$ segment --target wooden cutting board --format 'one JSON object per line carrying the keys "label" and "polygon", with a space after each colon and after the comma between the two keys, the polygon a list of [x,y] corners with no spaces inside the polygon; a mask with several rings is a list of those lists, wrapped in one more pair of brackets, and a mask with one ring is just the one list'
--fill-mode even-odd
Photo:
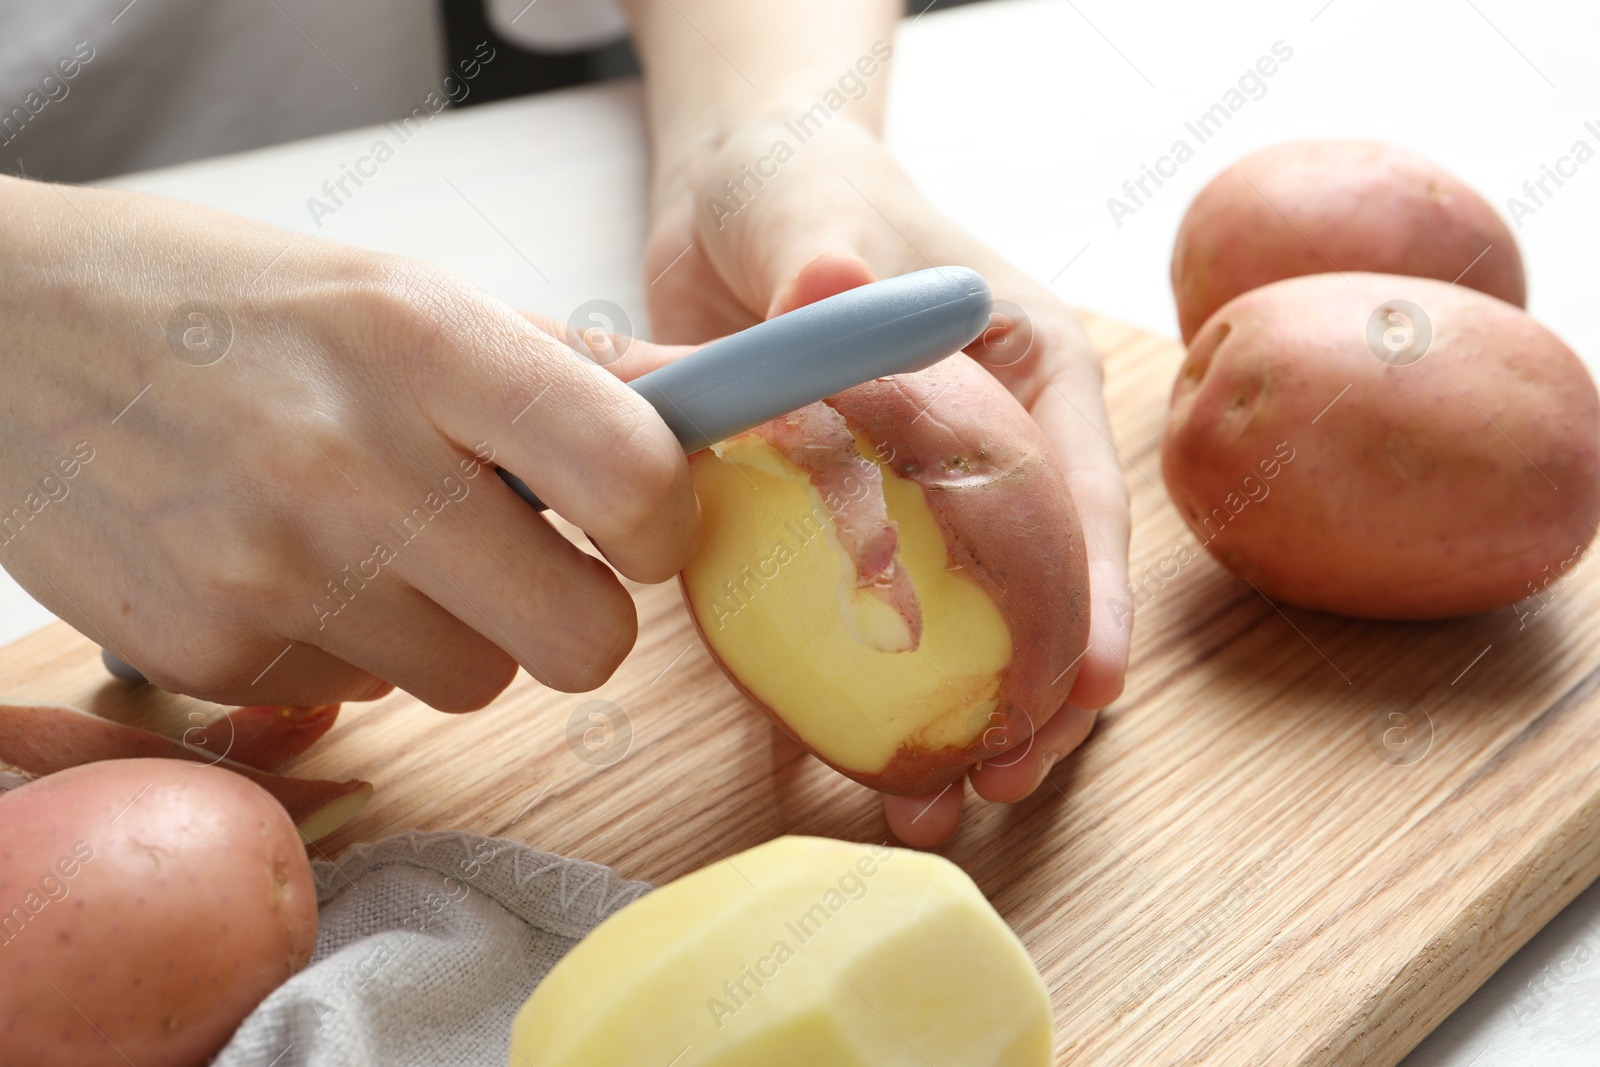
{"label": "wooden cutting board", "polygon": [[[1600,592],[1588,564],[1521,608],[1440,624],[1372,624],[1277,606],[1211,562],[1165,498],[1157,458],[1167,392],[1182,355],[1178,344],[1097,320],[1091,331],[1108,360],[1110,406],[1134,501],[1133,579],[1142,589],[1126,695],[1103,715],[1090,741],[1027,802],[1003,808],[968,797],[961,834],[944,852],[969,872],[1025,942],[1052,990],[1063,1064],[1393,1064],[1600,872]],[[334,732],[289,770],[302,776],[368,778],[377,788],[369,808],[318,849],[330,857],[352,843],[406,830],[468,829],[611,865],[626,876],[661,883],[784,832],[883,841],[887,837],[877,798],[804,754],[743,702],[706,656],[671,585],[638,589],[639,645],[612,681],[582,697],[544,691],[524,675],[492,708],[464,717],[434,713],[402,695],[347,710]],[[89,641],[58,623],[0,651],[0,692],[72,703],[124,721],[172,726],[211,706],[110,681]],[[1337,433],[1337,409],[1318,426]]]}

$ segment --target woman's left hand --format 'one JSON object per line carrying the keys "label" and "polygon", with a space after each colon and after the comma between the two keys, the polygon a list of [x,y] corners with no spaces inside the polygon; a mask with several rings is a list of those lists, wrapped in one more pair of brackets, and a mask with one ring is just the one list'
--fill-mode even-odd
{"label": "woman's left hand", "polygon": [[[1128,497],[1103,400],[1101,363],[1073,312],[1050,292],[940,215],[895,164],[877,138],[841,113],[801,144],[784,122],[753,122],[733,131],[683,169],[657,174],[654,222],[646,252],[647,299],[658,341],[704,342],[864,282],[934,266],[964,265],[986,277],[997,301],[995,325],[967,350],[1015,394],[1042,427],[1069,485],[1083,525],[1091,578],[1090,643],[1067,703],[1039,730],[1023,755],[971,769],[973,790],[990,801],[1015,802],[1033,793],[1055,762],[1085,740],[1098,710],[1121,694],[1133,620],[1127,596]],[[886,814],[893,833],[908,844],[931,847],[950,838],[959,825],[964,789],[952,787],[929,797],[884,796]]]}

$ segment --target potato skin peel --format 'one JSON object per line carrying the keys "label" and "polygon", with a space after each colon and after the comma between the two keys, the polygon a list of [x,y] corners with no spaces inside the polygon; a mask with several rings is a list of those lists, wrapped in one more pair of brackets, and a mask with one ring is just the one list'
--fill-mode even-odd
{"label": "potato skin peel", "polygon": [[[886,793],[917,795],[935,792],[960,779],[971,765],[1030,742],[1033,730],[1058,710],[1071,690],[1089,634],[1089,577],[1082,529],[1071,496],[1043,435],[1029,415],[990,373],[959,353],[922,372],[879,379],[837,394],[824,402],[842,415],[852,430],[876,446],[876,457],[893,473],[918,485],[943,535],[950,568],[964,570],[993,601],[1011,632],[1012,659],[1001,675],[997,706],[984,730],[968,746],[928,749],[903,743],[881,772],[867,773],[826,763],[862,784]],[[802,746],[804,739],[729,672],[732,683]],[[696,611],[690,610],[702,639],[715,654]],[[690,462],[703,462],[710,453],[698,453]]]}
{"label": "potato skin peel", "polygon": [[[22,906],[31,917],[11,930],[0,953],[0,1062],[38,1067],[198,1067],[220,1050],[246,1015],[275,988],[307,964],[317,939],[316,889],[299,836],[283,808],[250,781],[220,768],[169,759],[134,758],[86,764],[50,775],[1,795],[0,907]],[[48,894],[32,901],[48,871],[56,876]]]}
{"label": "potato skin peel", "polygon": [[[1587,368],[1554,334],[1512,305],[1463,287],[1423,278],[1348,273],[1297,277],[1247,292],[1221,309],[1196,336],[1174,390],[1161,458],[1168,491],[1195,535],[1218,560],[1272,597],[1333,613],[1387,619],[1439,618],[1499,608],[1531,596],[1576,565],[1600,521],[1600,399]],[[1395,367],[1377,358],[1366,339],[1367,320],[1377,308],[1393,300],[1412,300],[1431,319],[1432,344],[1417,362]],[[1207,522],[1255,465],[1285,440],[1296,454],[1264,496],[1224,523]]]}
{"label": "potato skin peel", "polygon": [[1493,208],[1467,185],[1425,158],[1386,145],[1346,140],[1284,143],[1247,156],[1218,175],[1197,196],[1183,218],[1174,246],[1171,275],[1183,340],[1187,343],[1220,307],[1243,292],[1286,278],[1333,271],[1384,273],[1455,281],[1520,307],[1527,301],[1524,268],[1512,230]]}
{"label": "potato skin peel", "polygon": [[182,740],[186,744],[259,770],[275,772],[284,764],[307,750],[335,725],[341,704],[304,707],[284,706],[248,706],[235,709],[204,726],[186,731]]}
{"label": "potato skin peel", "polygon": [[[168,737],[122,724],[68,706],[0,704],[0,762],[20,769],[32,777],[44,776],[86,763],[123,758],[160,757],[218,765],[246,777],[283,804],[297,825],[307,829],[309,842],[328,835],[359,811],[373,792],[370,784],[356,779],[339,782],[288,777],[224,759],[211,752]],[[256,736],[244,747],[249,755],[269,761],[283,754],[281,745],[301,742]],[[307,746],[332,724],[336,705],[313,712],[313,725],[300,739]],[[258,723],[264,712],[272,721],[278,718],[277,708],[246,708],[232,714]],[[229,737],[227,719],[219,720],[224,749]]]}

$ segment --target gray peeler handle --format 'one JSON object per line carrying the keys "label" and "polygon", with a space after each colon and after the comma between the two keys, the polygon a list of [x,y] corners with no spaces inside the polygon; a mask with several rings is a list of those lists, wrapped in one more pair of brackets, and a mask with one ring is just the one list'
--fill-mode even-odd
{"label": "gray peeler handle", "polygon": [[[988,328],[993,302],[987,282],[974,270],[954,266],[932,268],[854,288],[753,326],[634,380],[630,386],[651,403],[688,453],[875,378],[922,370],[964,348]],[[530,504],[542,510],[544,506],[522,480],[502,468],[499,476]]]}

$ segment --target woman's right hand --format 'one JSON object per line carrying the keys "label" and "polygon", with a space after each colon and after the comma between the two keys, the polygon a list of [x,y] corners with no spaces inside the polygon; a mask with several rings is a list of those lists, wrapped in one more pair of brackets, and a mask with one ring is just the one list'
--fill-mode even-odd
{"label": "woman's right hand", "polygon": [[[574,546],[494,475],[495,465],[521,476],[552,509],[582,528],[618,572],[643,583],[667,580],[689,559],[699,536],[699,515],[682,449],[653,409],[618,379],[507,307],[438,268],[285,232],[217,212],[144,195],[0,179],[0,372],[0,563],[43,604],[166,688],[225,703],[310,705],[374,698],[395,684],[441,710],[478,709],[508,685],[519,663],[545,685],[576,692],[600,685],[632,647],[637,627],[632,598],[605,563]],[[645,366],[667,356],[639,350],[623,362]]]}

